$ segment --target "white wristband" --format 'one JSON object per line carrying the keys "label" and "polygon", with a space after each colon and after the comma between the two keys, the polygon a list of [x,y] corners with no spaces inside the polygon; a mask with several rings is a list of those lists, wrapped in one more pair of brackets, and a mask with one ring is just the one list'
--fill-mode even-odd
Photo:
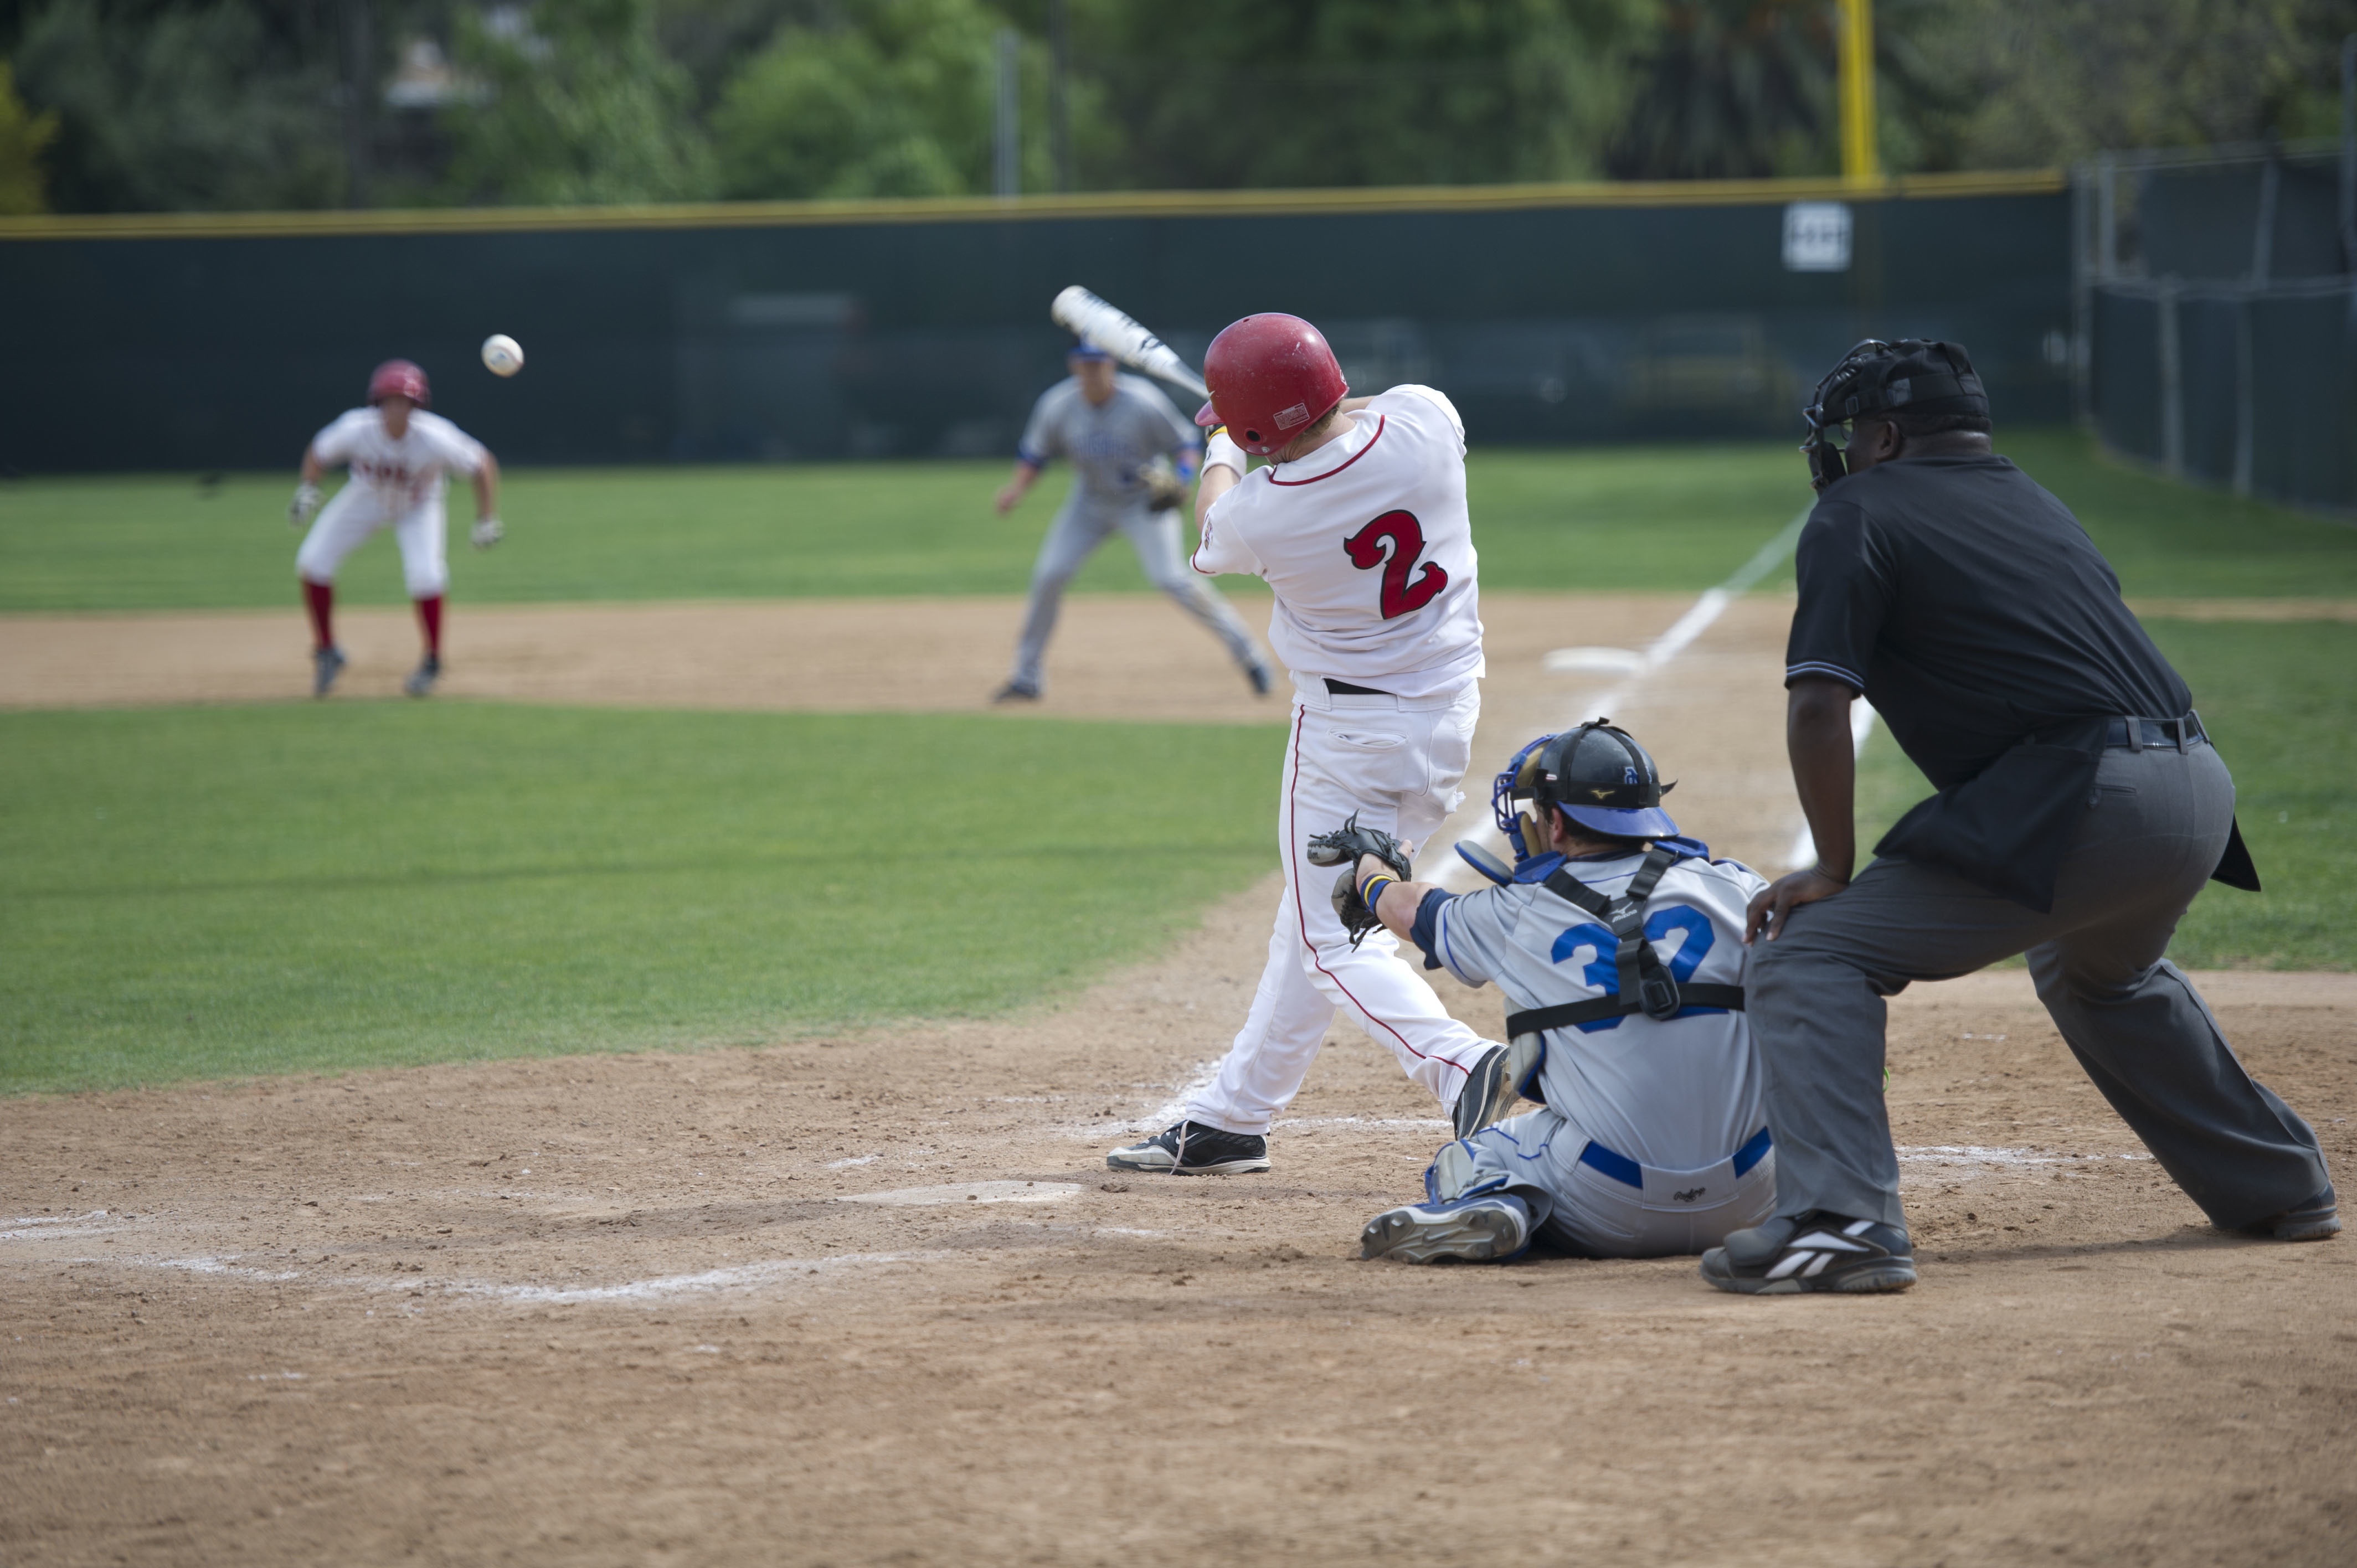
{"label": "white wristband", "polygon": [[1222,428],[1210,437],[1204,452],[1203,464],[1206,469],[1214,465],[1229,466],[1240,478],[1248,473],[1248,458],[1243,448]]}

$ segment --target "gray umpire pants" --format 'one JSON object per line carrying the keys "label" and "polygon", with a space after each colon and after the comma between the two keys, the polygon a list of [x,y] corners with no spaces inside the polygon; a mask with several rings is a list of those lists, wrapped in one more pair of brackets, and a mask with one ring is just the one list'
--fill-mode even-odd
{"label": "gray umpire pants", "polygon": [[1247,671],[1263,661],[1259,649],[1236,611],[1186,564],[1178,547],[1178,510],[1151,512],[1143,500],[1114,506],[1085,498],[1076,488],[1052,521],[1035,564],[1027,612],[1011,679],[1017,684],[1038,688],[1042,684],[1042,660],[1056,623],[1065,586],[1089,557],[1116,529],[1127,535],[1149,580],[1220,639],[1237,664]]}
{"label": "gray umpire pants", "polygon": [[2231,830],[2234,788],[2225,766],[2205,741],[2188,748],[2109,749],[2101,759],[2094,798],[2061,870],[2053,911],[2041,915],[1936,868],[1893,858],[1877,859],[1840,895],[1792,910],[1784,934],[1754,948],[1746,1003],[1765,1069],[1767,1119],[1776,1142],[1779,1216],[1819,1209],[1903,1227],[1897,1164],[1882,1089],[1887,998],[1914,981],[1953,978],[2025,951],[2040,997],[2087,1074],[2162,1166],[2217,1226],[2238,1227],[2282,1211],[2320,1192],[2329,1178],[2312,1128],[2245,1070],[2188,977],[2161,957],[2179,920],[2218,862]]}

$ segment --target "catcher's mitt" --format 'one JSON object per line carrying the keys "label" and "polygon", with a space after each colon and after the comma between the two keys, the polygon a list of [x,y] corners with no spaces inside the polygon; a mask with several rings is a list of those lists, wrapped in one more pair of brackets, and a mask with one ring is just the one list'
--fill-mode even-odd
{"label": "catcher's mitt", "polygon": [[1141,475],[1147,491],[1149,510],[1157,513],[1178,507],[1186,497],[1186,485],[1167,457],[1157,457],[1146,467]]}
{"label": "catcher's mitt", "polygon": [[1344,871],[1333,886],[1330,900],[1354,947],[1382,923],[1358,892],[1360,858],[1370,854],[1385,863],[1403,883],[1412,879],[1412,869],[1404,844],[1383,830],[1359,827],[1356,812],[1339,829],[1310,837],[1306,856],[1313,865],[1344,865]]}

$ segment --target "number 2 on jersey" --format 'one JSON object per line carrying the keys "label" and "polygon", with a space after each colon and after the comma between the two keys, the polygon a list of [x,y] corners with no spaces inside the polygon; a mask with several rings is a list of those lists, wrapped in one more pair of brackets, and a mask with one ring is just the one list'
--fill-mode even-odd
{"label": "number 2 on jersey", "polygon": [[1382,617],[1389,620],[1424,608],[1449,581],[1446,571],[1435,562],[1425,562],[1420,572],[1413,571],[1426,543],[1419,522],[1414,514],[1403,510],[1383,513],[1345,542],[1345,549],[1355,567],[1363,570],[1383,566],[1380,603]]}

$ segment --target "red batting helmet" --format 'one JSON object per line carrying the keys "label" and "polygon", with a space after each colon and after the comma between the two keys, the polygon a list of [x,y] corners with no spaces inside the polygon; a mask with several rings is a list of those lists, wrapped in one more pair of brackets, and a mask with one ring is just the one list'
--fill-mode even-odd
{"label": "red batting helmet", "polygon": [[425,372],[414,362],[396,359],[382,363],[372,373],[369,384],[368,402],[372,405],[390,396],[402,396],[419,407],[430,406],[430,389]]}
{"label": "red batting helmet", "polygon": [[1349,389],[1329,344],[1314,325],[1290,315],[1271,313],[1251,316],[1231,325],[1215,338],[1206,354],[1204,373],[1211,398],[1195,418],[1200,426],[1225,424],[1232,437],[1248,453],[1262,456],[1273,453],[1326,416],[1345,396]]}

